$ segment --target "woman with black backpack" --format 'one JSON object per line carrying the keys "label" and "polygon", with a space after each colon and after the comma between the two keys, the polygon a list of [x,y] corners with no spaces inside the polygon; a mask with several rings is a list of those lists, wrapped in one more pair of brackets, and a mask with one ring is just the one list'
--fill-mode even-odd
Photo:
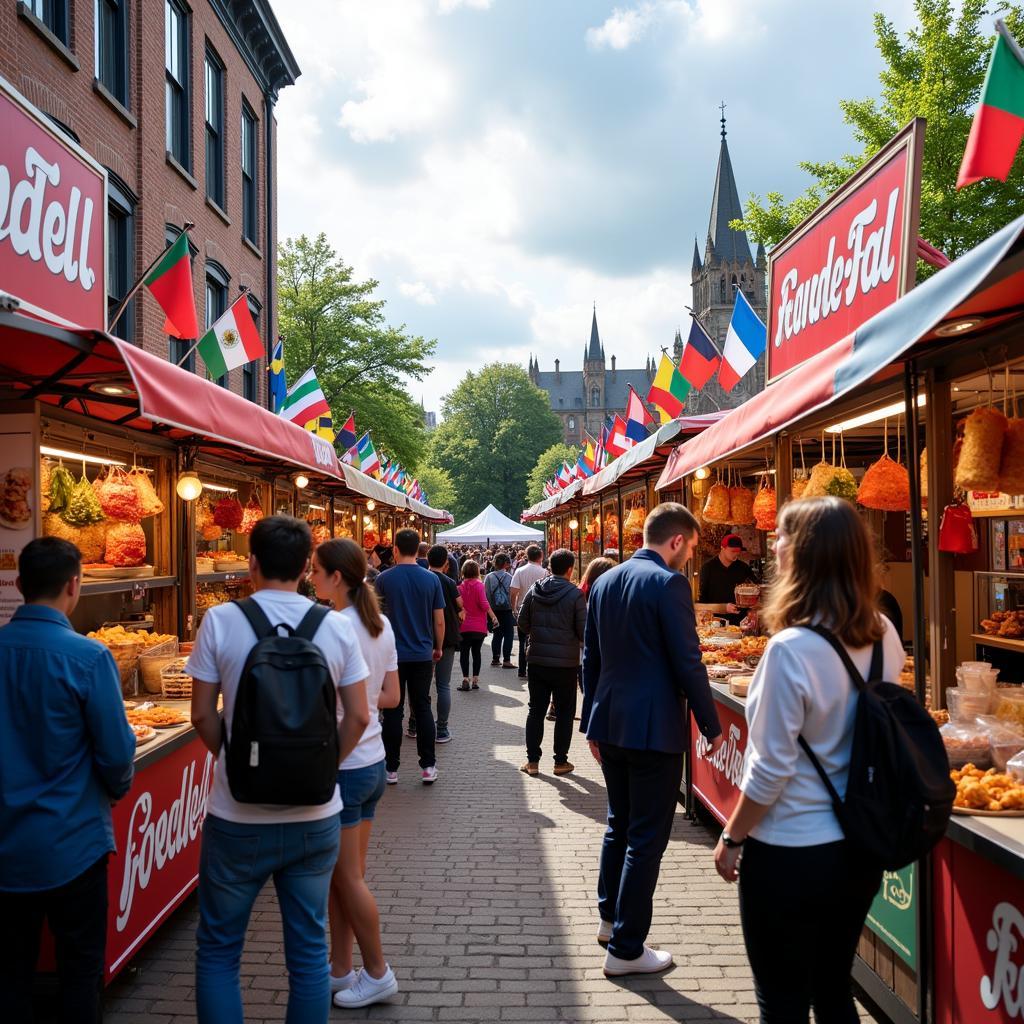
{"label": "woman with black backpack", "polygon": [[746,711],[749,733],[740,799],[715,850],[716,869],[728,881],[739,881],[741,921],[763,1022],[806,1024],[812,1006],[818,1022],[853,1024],[859,1020],[851,992],[850,976],[854,954],[869,907],[881,883],[882,868],[846,839],[827,789],[800,741],[805,740],[841,799],[846,793],[859,691],[831,640],[813,627],[823,627],[837,640],[863,679],[897,679],[905,658],[900,636],[878,609],[880,584],[871,536],[852,503],[830,497],[794,501],[780,510],[775,548],[777,574],[761,616],[772,636],[750,687]]}

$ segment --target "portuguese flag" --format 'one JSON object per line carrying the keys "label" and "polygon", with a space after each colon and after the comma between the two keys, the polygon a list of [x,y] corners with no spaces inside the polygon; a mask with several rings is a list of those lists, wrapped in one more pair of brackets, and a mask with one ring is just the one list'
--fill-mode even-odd
{"label": "portuguese flag", "polygon": [[998,33],[984,84],[978,109],[975,115],[958,176],[957,189],[989,177],[1005,181],[1009,175],[1024,133],[1024,54],[1001,20],[996,21]]}
{"label": "portuguese flag", "polygon": [[177,337],[189,339],[199,337],[187,233],[183,231],[176,240],[167,250],[145,278],[144,282],[165,312],[166,318],[164,328],[167,333]]}

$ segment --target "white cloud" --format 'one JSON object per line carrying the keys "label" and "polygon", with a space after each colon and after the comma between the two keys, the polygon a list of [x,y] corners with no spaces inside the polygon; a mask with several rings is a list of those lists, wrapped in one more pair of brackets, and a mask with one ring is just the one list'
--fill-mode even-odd
{"label": "white cloud", "polygon": [[486,10],[490,8],[492,4],[492,0],[438,0],[438,9],[440,14],[448,14],[453,12],[462,7],[478,10]]}
{"label": "white cloud", "polygon": [[400,281],[398,285],[399,292],[419,304],[433,306],[437,304],[436,298],[429,288],[421,281],[410,282],[404,281]]}
{"label": "white cloud", "polygon": [[658,5],[652,2],[643,2],[638,7],[621,9],[617,7],[600,27],[588,29],[586,33],[587,44],[594,49],[601,49],[606,47],[617,50],[623,50],[644,36],[654,21],[658,13]]}

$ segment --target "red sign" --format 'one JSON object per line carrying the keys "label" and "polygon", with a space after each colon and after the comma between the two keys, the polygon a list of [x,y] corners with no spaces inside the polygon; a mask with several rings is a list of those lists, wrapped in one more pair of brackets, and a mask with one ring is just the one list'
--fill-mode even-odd
{"label": "red sign", "polygon": [[925,121],[916,118],[857,172],[813,214],[773,249],[769,257],[768,346],[768,379],[770,383],[820,351],[850,335],[856,328],[904,294],[913,286],[919,213],[920,166]]}
{"label": "red sign", "polygon": [[935,939],[936,961],[944,966],[935,976],[935,1017],[937,1024],[1010,1024],[1024,1019],[1024,881],[950,839],[944,839],[935,852]]}
{"label": "red sign", "polygon": [[201,828],[213,779],[214,759],[198,737],[137,774],[129,794],[115,806],[113,820],[117,853],[110,859],[108,875],[109,903],[106,979],[117,974],[171,912],[194,890],[198,880]]}
{"label": "red sign", "polygon": [[715,754],[711,754],[711,745],[698,730],[695,719],[691,723],[692,790],[701,802],[722,824],[726,823],[739,799],[747,733],[746,718],[722,702],[716,702],[716,709],[726,740]]}
{"label": "red sign", "polygon": [[5,81],[0,79],[0,200],[0,290],[17,298],[23,310],[64,325],[106,330],[107,320],[106,261],[106,174],[103,168],[60,132]]}

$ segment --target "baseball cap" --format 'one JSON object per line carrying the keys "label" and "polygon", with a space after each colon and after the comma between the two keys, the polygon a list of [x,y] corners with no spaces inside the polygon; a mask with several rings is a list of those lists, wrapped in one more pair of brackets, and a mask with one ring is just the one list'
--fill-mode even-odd
{"label": "baseball cap", "polygon": [[742,551],[746,551],[742,539],[735,533],[724,536],[721,542],[721,548],[730,548]]}

